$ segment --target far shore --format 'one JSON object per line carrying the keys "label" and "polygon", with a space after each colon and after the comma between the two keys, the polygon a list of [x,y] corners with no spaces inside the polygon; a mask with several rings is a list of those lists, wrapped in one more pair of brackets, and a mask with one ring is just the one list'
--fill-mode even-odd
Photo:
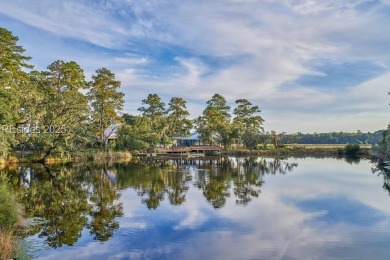
{"label": "far shore", "polygon": [[[264,149],[249,150],[245,149],[232,149],[221,151],[220,156],[255,156],[278,157],[341,157],[346,156],[345,151],[345,144],[290,144],[281,146],[277,148],[268,146]],[[110,151],[106,152],[100,151],[80,151],[75,154],[70,156],[51,156],[42,161],[33,156],[27,156],[22,158],[18,152],[16,156],[12,156],[7,159],[0,158],[0,166],[28,163],[61,164],[61,163],[78,162],[76,163],[90,162],[115,161],[130,162],[134,155],[133,155],[128,151]],[[364,145],[359,145],[360,149],[354,156],[365,158],[374,157],[373,150],[371,145],[363,144]],[[189,155],[184,154],[177,157],[185,157]]]}
{"label": "far shore", "polygon": [[[228,150],[223,152],[222,155],[239,156],[288,156],[310,157],[333,156],[344,156],[346,144],[286,144],[288,145],[283,145],[277,148],[270,148],[254,150],[234,149]],[[361,157],[368,157],[373,155],[372,150],[372,146],[368,144],[359,145],[361,149],[354,155]]]}

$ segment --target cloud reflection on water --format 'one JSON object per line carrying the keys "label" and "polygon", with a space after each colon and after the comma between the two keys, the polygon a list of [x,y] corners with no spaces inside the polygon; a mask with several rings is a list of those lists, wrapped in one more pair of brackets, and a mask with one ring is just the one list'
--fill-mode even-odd
{"label": "cloud reflection on water", "polygon": [[[201,189],[194,187],[192,183],[186,194],[186,201],[179,206],[172,206],[165,198],[157,209],[150,210],[142,204],[136,192],[131,189],[124,189],[120,199],[123,204],[123,217],[118,219],[120,227],[111,239],[103,244],[92,242],[87,239],[81,239],[74,247],[62,248],[56,251],[43,252],[41,259],[52,259],[58,257],[71,256],[76,259],[233,259],[317,259],[347,257],[365,259],[385,259],[390,252],[386,245],[390,238],[390,213],[387,194],[381,188],[383,180],[370,174],[370,162],[363,160],[357,166],[333,159],[297,159],[299,166],[291,173],[284,175],[265,175],[260,195],[245,206],[237,205],[234,196],[228,197],[223,207],[215,209],[207,202]],[[233,195],[233,187],[228,190]]]}

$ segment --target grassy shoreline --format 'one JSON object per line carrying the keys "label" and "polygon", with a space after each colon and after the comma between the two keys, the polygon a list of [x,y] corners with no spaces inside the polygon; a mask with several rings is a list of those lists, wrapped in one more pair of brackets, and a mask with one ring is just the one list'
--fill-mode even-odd
{"label": "grassy shoreline", "polygon": [[0,253],[0,260],[7,259],[11,259],[16,254],[18,249],[18,245],[17,241],[18,237],[17,232],[23,225],[24,220],[21,206],[18,202],[15,195],[12,190],[7,183],[7,179],[0,176]]}
{"label": "grassy shoreline", "polygon": [[[307,145],[301,144],[295,144],[291,145],[287,145],[277,148],[272,148],[253,150],[251,151],[243,149],[234,149],[221,152],[222,155],[239,156],[298,156],[303,157],[307,156],[309,157],[332,156],[343,156],[347,155],[345,149],[346,145],[327,145],[329,144],[321,145],[315,145],[311,144]],[[361,145],[359,150],[356,154],[356,156],[367,157],[372,155],[372,149],[371,145]]]}
{"label": "grassy shoreline", "polygon": [[[228,156],[282,156],[286,157],[291,156],[307,157],[336,156],[346,156],[345,144],[289,144],[276,148],[270,146],[265,149],[250,150],[244,149],[232,149],[221,152],[221,155]],[[23,158],[15,156],[12,156],[6,159],[0,157],[0,168],[9,165],[13,165],[23,163],[38,163],[53,164],[75,162],[75,163],[90,162],[115,161],[120,162],[129,162],[134,156],[128,151],[100,151],[78,151],[70,156],[50,156],[43,160],[33,156]],[[373,150],[371,145],[359,145],[360,149],[355,155],[362,157],[374,156]]]}
{"label": "grassy shoreline", "polygon": [[53,164],[75,162],[75,163],[84,162],[88,162],[95,161],[93,162],[110,161],[130,161],[132,158],[132,154],[127,151],[79,151],[69,156],[49,156],[44,159],[40,159],[39,157],[32,155],[21,158],[20,156],[11,156],[5,159],[0,157],[0,168],[8,165],[12,165],[26,163],[36,163]]}

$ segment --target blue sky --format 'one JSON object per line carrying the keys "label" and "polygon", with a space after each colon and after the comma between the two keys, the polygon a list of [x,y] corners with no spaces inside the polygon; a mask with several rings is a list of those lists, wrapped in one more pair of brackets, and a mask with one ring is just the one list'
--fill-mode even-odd
{"label": "blue sky", "polygon": [[33,58],[31,62],[36,69],[43,70],[55,60],[76,61],[82,66],[88,79],[99,67],[106,67],[113,71],[122,83],[122,90],[126,95],[125,112],[136,114],[142,100],[150,93],[158,93],[166,103],[172,96],[181,96],[187,100],[192,117],[199,115],[205,106],[205,102],[215,93],[221,93],[233,107],[235,99],[245,98],[260,106],[265,122],[265,129],[290,132],[363,131],[373,131],[386,128],[389,119],[390,59],[390,0],[261,0],[217,0],[213,1],[195,0],[180,1],[164,0],[69,0],[65,1],[53,0],[0,0],[0,26],[7,28],[20,38],[20,43]]}

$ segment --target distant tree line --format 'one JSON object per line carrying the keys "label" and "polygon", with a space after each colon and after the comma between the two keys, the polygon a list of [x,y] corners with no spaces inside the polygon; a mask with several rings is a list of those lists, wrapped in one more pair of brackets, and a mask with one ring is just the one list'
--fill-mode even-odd
{"label": "distant tree line", "polygon": [[284,134],[281,139],[281,144],[331,144],[378,144],[383,139],[383,135],[386,130],[379,130],[372,133],[368,132],[364,133],[360,131],[354,132],[338,132],[324,133],[304,134],[300,133],[290,134]]}

